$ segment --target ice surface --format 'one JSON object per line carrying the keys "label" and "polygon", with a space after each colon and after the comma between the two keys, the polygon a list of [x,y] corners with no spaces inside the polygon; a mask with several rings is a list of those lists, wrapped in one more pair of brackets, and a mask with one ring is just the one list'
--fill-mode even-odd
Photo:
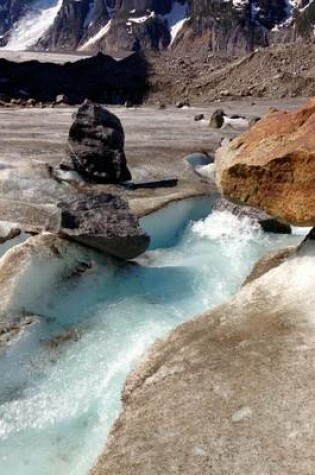
{"label": "ice surface", "polygon": [[[110,428],[120,408],[120,394],[125,378],[144,351],[157,338],[191,317],[222,302],[236,291],[258,257],[268,249],[286,245],[297,239],[291,236],[269,236],[254,228],[245,220],[240,220],[227,213],[214,213],[204,220],[193,223],[187,222],[187,217],[200,212],[201,203],[197,201],[198,207],[182,202],[178,207],[170,206],[156,214],[144,223],[154,234],[153,241],[155,249],[148,252],[136,262],[127,264],[119,263],[110,272],[106,263],[96,262],[92,269],[62,281],[52,287],[33,303],[40,318],[40,323],[30,328],[17,343],[2,351],[0,361],[0,473],[19,475],[81,475],[86,474],[103,447]],[[73,329],[78,337],[59,346],[48,344],[51,338]],[[169,227],[173,227],[166,238],[163,234]]]}

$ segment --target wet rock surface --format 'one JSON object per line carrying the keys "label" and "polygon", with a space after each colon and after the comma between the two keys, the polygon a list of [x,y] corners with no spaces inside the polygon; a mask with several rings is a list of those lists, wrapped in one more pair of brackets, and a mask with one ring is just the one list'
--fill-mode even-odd
{"label": "wet rock surface", "polygon": [[149,237],[139,226],[137,217],[131,212],[127,204],[122,198],[110,194],[100,193],[96,194],[90,193],[86,194],[78,194],[72,201],[62,202],[57,205],[57,209],[50,217],[46,225],[46,230],[53,233],[70,239],[107,254],[123,259],[131,259],[139,255],[145,251],[149,245],[150,241]]}
{"label": "wet rock surface", "polygon": [[70,128],[68,142],[68,151],[69,161],[62,164],[62,169],[73,169],[89,179],[96,182],[107,183],[117,183],[126,181],[131,179],[131,174],[127,166],[126,157],[124,151],[125,135],[121,122],[117,116],[100,105],[86,101],[79,108],[75,115],[74,121]]}
{"label": "wet rock surface", "polygon": [[225,143],[216,153],[216,163],[217,181],[221,190],[225,196],[236,202],[260,208],[281,221],[302,226],[312,226],[315,222],[315,157],[314,153],[315,141],[315,101],[311,100],[305,107],[291,112],[283,111],[274,111],[268,114],[247,132],[229,143]]}
{"label": "wet rock surface", "polygon": [[223,198],[219,198],[215,203],[213,209],[215,211],[229,211],[234,215],[240,217],[248,217],[252,222],[254,224],[258,223],[265,232],[269,232],[279,234],[291,234],[291,229],[290,225],[282,223],[278,221],[259,209],[247,206],[239,206]]}

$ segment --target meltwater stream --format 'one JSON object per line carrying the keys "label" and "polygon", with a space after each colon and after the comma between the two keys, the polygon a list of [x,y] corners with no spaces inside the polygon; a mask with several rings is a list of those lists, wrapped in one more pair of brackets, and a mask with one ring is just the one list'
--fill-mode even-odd
{"label": "meltwater stream", "polygon": [[[120,396],[124,380],[149,345],[180,323],[224,301],[236,291],[256,260],[269,249],[286,245],[295,241],[295,237],[267,235],[252,227],[246,219],[241,220],[227,213],[214,212],[204,220],[189,223],[180,235],[173,229],[167,240],[153,217],[143,221],[143,225],[156,233],[152,250],[146,253],[136,264],[96,264],[94,268],[78,277],[66,281],[43,297],[37,306],[42,316],[40,324],[31,327],[19,341],[2,351],[0,359],[0,475],[85,475],[102,449],[111,426],[120,409]],[[74,330],[75,339],[60,345],[48,345],[48,339],[70,329]],[[157,213],[157,218],[172,227],[182,210],[179,206],[176,212]]]}

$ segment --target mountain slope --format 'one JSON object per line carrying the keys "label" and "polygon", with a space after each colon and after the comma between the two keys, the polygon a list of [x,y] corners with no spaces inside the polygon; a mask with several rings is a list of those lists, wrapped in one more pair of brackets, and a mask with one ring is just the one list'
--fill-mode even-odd
{"label": "mountain slope", "polygon": [[283,42],[294,39],[298,36],[312,37],[315,23],[315,0],[30,0],[0,0],[0,43],[8,49],[28,49],[96,51],[100,50],[117,55],[123,54],[142,49],[164,50],[173,49],[180,53],[189,51],[195,54],[206,51],[239,55],[261,46],[266,46],[273,42]]}

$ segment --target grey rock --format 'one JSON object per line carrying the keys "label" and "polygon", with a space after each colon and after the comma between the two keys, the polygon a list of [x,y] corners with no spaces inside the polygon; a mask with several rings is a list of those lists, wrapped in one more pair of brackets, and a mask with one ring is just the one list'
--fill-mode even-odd
{"label": "grey rock", "polygon": [[131,175],[128,169],[124,149],[124,130],[118,117],[99,105],[86,100],[80,107],[77,112],[73,123],[70,128],[68,142],[68,161],[61,163],[61,168],[74,170],[93,181],[103,183],[117,183],[126,181],[131,179]]}
{"label": "grey rock", "polygon": [[139,226],[137,217],[131,212],[126,202],[121,198],[112,194],[102,193],[89,193],[87,194],[79,194],[71,200],[58,203],[57,207],[55,212],[51,214],[46,223],[46,230],[75,241],[79,243],[102,252],[121,259],[131,259],[143,253],[148,247],[150,242],[150,238]]}
{"label": "grey rock", "polygon": [[0,244],[2,244],[6,242],[15,238],[21,234],[21,229],[18,229],[20,228],[14,226],[13,224],[0,222]]}
{"label": "grey rock", "polygon": [[280,222],[266,213],[259,209],[247,206],[240,206],[231,202],[224,198],[219,198],[215,203],[213,209],[215,211],[227,211],[231,212],[234,216],[242,217],[246,216],[250,218],[253,223],[258,223],[265,232],[280,234],[291,234],[291,227],[288,225]]}
{"label": "grey rock", "polygon": [[195,121],[200,121],[204,119],[204,117],[205,119],[204,114],[197,114],[194,118]]}
{"label": "grey rock", "polygon": [[27,106],[31,106],[31,107],[36,105],[36,100],[33,98],[29,98],[28,100],[27,98],[26,104]]}
{"label": "grey rock", "polygon": [[210,118],[209,127],[216,128],[218,129],[222,127],[224,123],[224,116],[226,115],[224,111],[221,109],[216,109]]}
{"label": "grey rock", "polygon": [[184,100],[182,101],[178,101],[176,104],[176,108],[180,108],[178,109],[185,107],[190,107],[190,104],[188,100]]}
{"label": "grey rock", "polygon": [[70,101],[67,95],[63,94],[60,94],[56,96],[55,103],[58,105],[62,105],[62,104],[66,105],[70,103]]}

